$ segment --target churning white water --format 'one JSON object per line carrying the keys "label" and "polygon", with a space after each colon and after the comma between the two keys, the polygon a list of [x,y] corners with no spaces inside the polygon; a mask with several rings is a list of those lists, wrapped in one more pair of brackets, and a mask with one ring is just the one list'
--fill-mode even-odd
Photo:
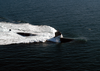
{"label": "churning white water", "polygon": [[[12,44],[17,43],[17,44],[20,43],[26,43],[41,42],[45,42],[46,40],[50,40],[56,42],[53,38],[55,36],[55,32],[57,32],[57,30],[52,27],[44,25],[39,26],[28,24],[30,23],[23,23],[17,24],[4,22],[0,22],[0,45]],[[36,34],[36,36],[23,36],[16,33],[18,32],[27,33]]]}

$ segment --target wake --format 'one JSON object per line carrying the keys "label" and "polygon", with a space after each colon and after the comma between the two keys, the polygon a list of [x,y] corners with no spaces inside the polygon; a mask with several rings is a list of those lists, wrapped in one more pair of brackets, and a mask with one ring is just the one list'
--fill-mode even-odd
{"label": "wake", "polygon": [[[15,44],[23,43],[27,43],[42,42],[46,42],[46,40],[48,40],[54,37],[55,36],[55,32],[57,32],[57,30],[52,27],[46,25],[40,26],[32,25],[28,23],[23,23],[17,24],[4,22],[0,22],[0,45],[14,44],[17,43]],[[28,37],[20,35],[20,33],[27,33],[27,35],[30,35],[29,34],[33,36],[29,36]]]}

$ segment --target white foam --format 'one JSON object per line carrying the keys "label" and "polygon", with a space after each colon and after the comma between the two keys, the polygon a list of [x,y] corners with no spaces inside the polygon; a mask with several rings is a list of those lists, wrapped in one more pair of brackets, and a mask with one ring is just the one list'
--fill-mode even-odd
{"label": "white foam", "polygon": [[[51,40],[49,39],[53,40],[51,39],[55,36],[55,32],[58,31],[52,27],[48,26],[45,25],[41,26],[32,25],[28,23],[24,23],[16,24],[12,23],[0,22],[0,45],[10,44],[15,43],[25,43],[40,42],[45,42],[47,40]],[[16,33],[19,32],[27,33],[38,34],[35,36],[30,36],[28,37],[22,36]],[[11,28],[11,32],[10,30]]]}

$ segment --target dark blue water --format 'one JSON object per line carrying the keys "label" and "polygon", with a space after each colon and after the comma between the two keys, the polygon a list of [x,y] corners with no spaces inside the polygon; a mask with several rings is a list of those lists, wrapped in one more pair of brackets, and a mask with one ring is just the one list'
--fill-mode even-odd
{"label": "dark blue water", "polygon": [[0,3],[0,21],[2,22],[21,23],[29,23],[35,25],[48,25],[53,27],[57,29],[62,33],[64,37],[74,38],[77,40],[76,41],[68,43],[58,44],[53,43],[27,44],[6,45],[2,46],[1,44],[0,49],[0,71],[31,71],[29,70],[36,71],[82,71],[99,71],[100,69],[100,1],[98,0],[1,0]]}

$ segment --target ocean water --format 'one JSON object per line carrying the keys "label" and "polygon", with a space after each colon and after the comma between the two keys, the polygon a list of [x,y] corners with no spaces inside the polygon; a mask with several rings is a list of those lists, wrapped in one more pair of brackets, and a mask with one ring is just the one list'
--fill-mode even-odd
{"label": "ocean water", "polygon": [[100,69],[100,23],[100,1],[98,0],[45,0],[47,1],[41,0],[1,0],[0,3],[0,22],[10,23],[15,24],[28,23],[32,25],[45,25],[50,26],[58,30],[62,33],[64,37],[71,38],[75,39],[75,41],[66,43],[61,43],[63,44],[57,43],[49,43],[29,44],[18,44],[4,45],[0,45],[0,71],[99,71]]}

